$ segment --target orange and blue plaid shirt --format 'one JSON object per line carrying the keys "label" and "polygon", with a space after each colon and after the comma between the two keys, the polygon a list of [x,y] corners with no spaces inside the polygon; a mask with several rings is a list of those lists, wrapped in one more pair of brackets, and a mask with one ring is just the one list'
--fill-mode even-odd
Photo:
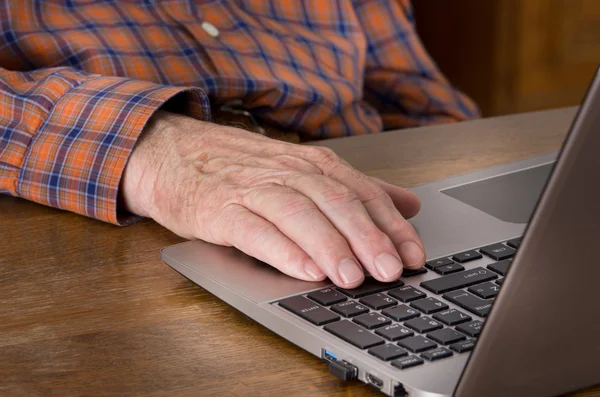
{"label": "orange and blue plaid shirt", "polygon": [[476,105],[449,84],[426,53],[416,34],[409,0],[94,0],[0,0],[0,192],[118,224],[117,201],[119,182],[131,150],[150,116],[160,107],[210,121],[211,108],[237,99],[261,122],[315,139],[350,135],[376,133],[382,130],[469,119],[478,115]]}

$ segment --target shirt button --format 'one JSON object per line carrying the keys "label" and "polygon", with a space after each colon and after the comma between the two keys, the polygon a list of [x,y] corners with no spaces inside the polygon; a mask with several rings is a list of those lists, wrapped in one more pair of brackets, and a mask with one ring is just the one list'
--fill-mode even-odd
{"label": "shirt button", "polygon": [[216,38],[217,37],[219,36],[219,31],[215,26],[208,22],[202,22],[201,26],[204,31],[212,37]]}

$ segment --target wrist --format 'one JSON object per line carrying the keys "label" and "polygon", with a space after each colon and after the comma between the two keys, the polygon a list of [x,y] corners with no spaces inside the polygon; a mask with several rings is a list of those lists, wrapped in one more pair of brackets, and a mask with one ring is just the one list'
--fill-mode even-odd
{"label": "wrist", "polygon": [[166,136],[170,133],[171,128],[168,118],[168,113],[163,111],[157,111],[148,121],[140,135],[130,155],[121,179],[119,193],[119,208],[130,213],[146,217],[151,217],[152,191],[158,177],[158,171],[165,155],[166,145],[170,139]]}

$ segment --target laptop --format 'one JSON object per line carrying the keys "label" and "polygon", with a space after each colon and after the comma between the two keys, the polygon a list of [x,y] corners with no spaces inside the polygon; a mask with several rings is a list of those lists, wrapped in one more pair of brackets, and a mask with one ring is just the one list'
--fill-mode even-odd
{"label": "laptop", "polygon": [[600,159],[600,73],[599,69],[560,151],[435,182],[414,188],[423,203],[421,213],[411,220],[420,234],[428,256],[426,267],[417,271],[405,271],[400,280],[384,284],[369,278],[357,289],[345,290],[327,282],[313,283],[294,279],[234,249],[193,241],[163,248],[160,257],[178,272],[269,329],[325,361],[330,372],[343,380],[360,380],[391,396],[552,396],[600,384]]}

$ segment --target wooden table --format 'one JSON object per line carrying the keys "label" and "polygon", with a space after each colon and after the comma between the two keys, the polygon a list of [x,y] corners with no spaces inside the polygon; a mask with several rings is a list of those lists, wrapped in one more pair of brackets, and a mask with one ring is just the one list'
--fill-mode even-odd
{"label": "wooden table", "polygon": [[[380,395],[359,382],[344,383],[328,374],[325,364],[239,313],[178,274],[159,259],[159,249],[183,240],[149,220],[121,228],[10,197],[0,195],[0,239],[2,246],[0,257],[0,396],[96,396],[100,395],[187,396],[210,395],[257,396],[331,396]],[[410,186],[469,171],[558,149],[574,114],[574,108],[522,115],[323,142],[362,171],[401,185]],[[599,388],[578,395],[600,395]]]}

